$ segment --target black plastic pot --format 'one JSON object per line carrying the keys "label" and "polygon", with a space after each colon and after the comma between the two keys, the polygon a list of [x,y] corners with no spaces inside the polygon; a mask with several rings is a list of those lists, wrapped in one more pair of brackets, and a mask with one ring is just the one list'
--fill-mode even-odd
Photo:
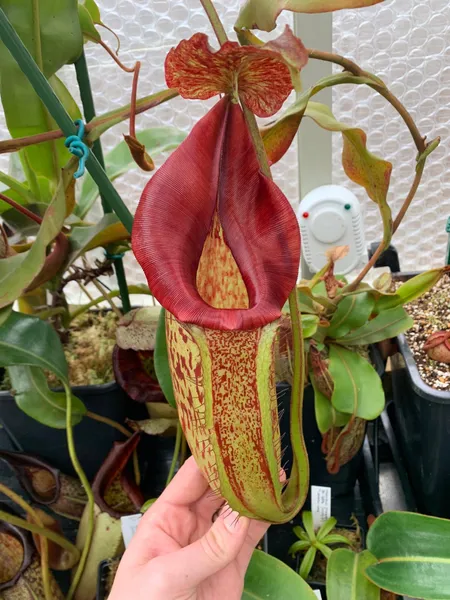
{"label": "black plastic pot", "polygon": [[[400,335],[397,339],[398,346],[404,360],[405,368],[394,368],[392,373],[394,406],[398,438],[413,489],[418,510],[427,514],[446,518],[450,518],[450,456],[448,451],[450,428],[450,392],[439,391],[427,385],[421,378],[411,351],[404,336]],[[399,367],[394,358],[394,367]]]}
{"label": "black plastic pot", "polygon": [[[67,448],[66,431],[50,428],[39,423],[24,413],[17,405],[12,395],[7,392],[0,392],[0,424],[5,430],[15,449],[41,457],[66,474],[75,475]],[[115,441],[123,440],[124,436],[118,430],[85,416],[80,423],[73,428],[75,445],[79,459],[89,479],[93,478]],[[136,405],[115,382],[103,385],[79,386],[73,388],[73,393],[84,402],[88,410],[123,424],[127,418],[136,410]],[[146,409],[138,405],[139,410]]]}

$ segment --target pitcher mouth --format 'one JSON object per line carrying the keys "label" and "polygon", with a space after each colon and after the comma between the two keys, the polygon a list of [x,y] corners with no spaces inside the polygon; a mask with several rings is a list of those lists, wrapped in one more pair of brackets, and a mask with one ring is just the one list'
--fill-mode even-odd
{"label": "pitcher mouth", "polygon": [[[241,107],[225,96],[199,122],[188,137],[155,174],[144,190],[136,215],[132,238],[133,250],[146,275],[150,289],[158,301],[180,321],[218,330],[238,330],[259,328],[281,316],[281,310],[296,282],[300,256],[300,237],[297,219],[287,199],[275,183],[262,174]],[[207,261],[201,259],[216,216],[223,231],[223,241],[229,252],[225,261],[219,261],[212,251]],[[212,300],[199,277],[199,269],[211,271],[216,290],[223,285],[228,290],[226,299]]]}

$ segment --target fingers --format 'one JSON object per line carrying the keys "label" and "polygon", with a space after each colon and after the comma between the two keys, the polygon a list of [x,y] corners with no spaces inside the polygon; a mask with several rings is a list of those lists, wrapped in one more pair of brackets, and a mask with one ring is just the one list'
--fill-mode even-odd
{"label": "fingers", "polygon": [[[224,568],[237,558],[245,543],[251,520],[245,517],[241,517],[229,508],[222,512],[208,531],[200,539],[172,555],[166,556],[161,560],[170,561],[171,590],[183,591],[192,589],[208,578]],[[153,567],[160,569],[165,567],[161,564]],[[172,568],[175,563],[176,569]],[[160,561],[156,558],[155,562]]]}

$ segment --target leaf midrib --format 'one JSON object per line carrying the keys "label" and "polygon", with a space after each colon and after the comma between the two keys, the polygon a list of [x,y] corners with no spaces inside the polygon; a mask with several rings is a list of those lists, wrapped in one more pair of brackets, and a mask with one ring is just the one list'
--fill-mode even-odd
{"label": "leaf midrib", "polygon": [[434,557],[412,556],[404,557],[398,556],[400,557],[391,557],[387,558],[379,559],[376,564],[380,564],[396,562],[408,562],[431,563],[446,564],[450,565],[450,558]]}
{"label": "leaf midrib", "polygon": [[[67,382],[67,378],[62,374],[58,368],[55,369],[54,364],[47,361],[40,356],[34,353],[17,346],[5,342],[0,339],[0,348],[2,347],[15,350],[16,351],[18,350],[22,352],[26,355],[32,357],[36,357],[38,360],[38,362],[28,364],[28,366],[39,366],[39,363],[43,363],[47,365],[48,369],[57,375],[63,382]],[[14,365],[9,366],[15,366],[26,365],[26,363],[17,363]]]}
{"label": "leaf midrib", "polygon": [[[348,342],[352,342],[361,338],[363,338],[368,335],[372,335],[377,333],[400,322],[405,319],[405,314],[394,321],[391,321],[388,325],[384,325],[374,329],[371,329],[362,333],[360,331],[359,335],[353,335],[351,334],[340,339],[343,343]],[[368,330],[368,325],[367,328]]]}

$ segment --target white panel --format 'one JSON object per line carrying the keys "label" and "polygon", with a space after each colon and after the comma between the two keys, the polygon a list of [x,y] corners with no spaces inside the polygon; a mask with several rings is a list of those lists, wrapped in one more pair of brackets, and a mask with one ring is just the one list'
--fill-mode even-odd
{"label": "white panel", "polygon": [[[330,184],[332,180],[332,148],[331,133],[318,127],[311,119],[305,118],[302,122],[298,135],[299,151],[299,169],[300,191],[301,198],[317,187]],[[295,32],[302,40],[306,47],[328,51],[332,51],[332,14],[326,14],[310,15],[296,14],[294,19],[295,25]],[[311,59],[302,72],[302,83],[305,90],[311,87],[320,79],[332,75],[332,64]],[[332,99],[332,91],[330,87],[319,93],[314,99],[331,107]]]}
{"label": "white panel", "polygon": [[[442,145],[429,159],[422,185],[410,210],[393,242],[399,251],[402,270],[420,269],[444,264],[447,238],[445,227],[447,218],[450,213],[450,175],[448,171],[450,146],[450,10],[448,0],[396,0],[358,11],[342,11],[334,14],[333,41],[334,52],[349,56],[364,68],[380,76],[408,108],[418,124],[420,131],[431,139],[438,135],[442,136]],[[360,126],[368,133],[369,148],[392,162],[394,166],[389,201],[396,214],[408,192],[414,173],[415,148],[408,131],[400,118],[380,96],[362,86],[355,90],[342,86],[335,89],[333,97],[334,113],[340,120]],[[357,186],[349,186],[363,202],[367,241],[381,240],[381,227],[376,208]],[[349,185],[340,165],[341,139],[337,134],[333,139],[334,183]]]}

